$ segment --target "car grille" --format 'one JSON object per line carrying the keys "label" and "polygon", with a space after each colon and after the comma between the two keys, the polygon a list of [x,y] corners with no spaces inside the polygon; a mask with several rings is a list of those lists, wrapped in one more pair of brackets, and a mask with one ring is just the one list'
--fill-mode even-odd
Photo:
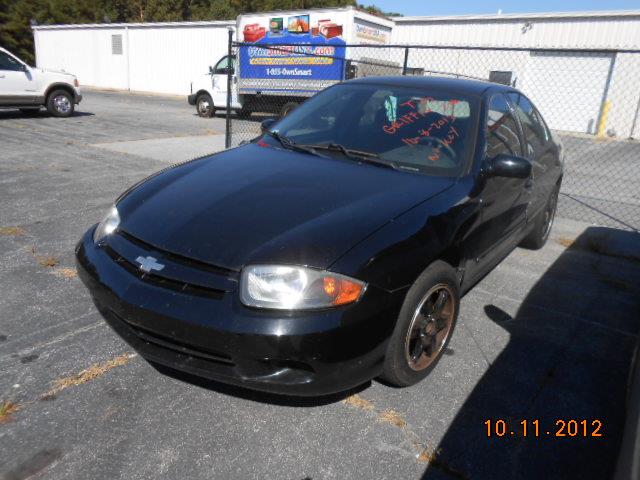
{"label": "car grille", "polygon": [[153,333],[129,322],[111,310],[112,315],[121,322],[142,341],[152,344],[152,345],[177,352],[181,354],[199,358],[209,361],[211,361],[230,366],[234,366],[235,364],[230,356],[226,354],[203,349],[190,345],[185,344],[174,339]]}
{"label": "car grille", "polygon": [[[237,272],[202,262],[169,252],[161,250],[123,231],[118,231],[111,235],[105,247],[105,252],[120,266],[141,280],[152,285],[182,293],[218,299],[224,298],[225,293],[236,289],[237,284]],[[144,257],[151,256],[164,265],[163,270],[147,272],[141,270],[136,260],[140,256]]]}

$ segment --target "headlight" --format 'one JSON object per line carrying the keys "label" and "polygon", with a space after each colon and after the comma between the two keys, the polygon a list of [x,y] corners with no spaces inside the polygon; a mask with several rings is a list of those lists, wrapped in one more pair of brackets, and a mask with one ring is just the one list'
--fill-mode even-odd
{"label": "headlight", "polygon": [[97,243],[105,237],[113,232],[119,226],[120,220],[119,214],[116,207],[114,205],[108,213],[99,224],[95,230],[93,237],[94,243]]}
{"label": "headlight", "polygon": [[243,269],[240,284],[240,298],[243,304],[253,307],[296,310],[324,308],[348,304],[357,301],[365,289],[366,283],[338,274],[330,272],[301,267],[269,265],[257,265]]}

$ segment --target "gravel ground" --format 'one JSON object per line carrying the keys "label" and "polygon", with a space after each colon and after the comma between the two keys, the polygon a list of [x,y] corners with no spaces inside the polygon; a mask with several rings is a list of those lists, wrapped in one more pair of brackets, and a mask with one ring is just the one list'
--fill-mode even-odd
{"label": "gravel ground", "polygon": [[[411,478],[567,478],[608,479],[614,467],[623,426],[627,375],[640,324],[640,243],[638,233],[559,219],[545,248],[537,252],[518,249],[463,298],[458,326],[446,355],[428,379],[409,389],[394,389],[374,381],[354,391],[328,398],[298,399],[260,394],[175,374],[160,373],[135,354],[102,321],[74,270],[73,247],[84,231],[98,220],[121,191],[150,173],[219,145],[224,119],[200,120],[183,99],[87,92],[76,117],[55,120],[43,114],[28,118],[11,111],[0,112],[0,395],[0,478],[14,480],[32,477],[57,479],[234,478],[276,479]],[[574,420],[600,420],[602,437],[557,438],[556,420]],[[487,436],[485,420],[508,421],[505,437]],[[519,421],[539,419],[540,436],[522,437]]]}

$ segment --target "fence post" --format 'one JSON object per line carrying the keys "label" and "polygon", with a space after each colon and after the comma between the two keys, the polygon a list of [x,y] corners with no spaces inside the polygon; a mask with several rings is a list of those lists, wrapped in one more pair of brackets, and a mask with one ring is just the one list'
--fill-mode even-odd
{"label": "fence post", "polygon": [[402,73],[403,76],[407,74],[408,59],[409,53],[409,47],[405,47],[404,58],[403,68]]}
{"label": "fence post", "polygon": [[227,99],[225,131],[225,150],[231,147],[231,112],[232,90],[232,77],[234,73],[233,68],[234,63],[231,58],[233,51],[233,28],[228,28],[228,49],[229,63],[227,69]]}

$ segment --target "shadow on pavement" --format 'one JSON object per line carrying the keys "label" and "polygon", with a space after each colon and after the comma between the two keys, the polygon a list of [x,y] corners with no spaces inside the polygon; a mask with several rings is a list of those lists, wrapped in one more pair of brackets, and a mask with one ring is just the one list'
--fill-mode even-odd
{"label": "shadow on pavement", "polygon": [[[0,110],[0,120],[7,119],[18,119],[41,118],[55,118],[46,111],[47,110],[41,109],[43,110],[26,113],[24,113],[18,110]],[[86,116],[93,116],[96,114],[89,112],[75,111],[71,117],[66,118],[70,118]]]}
{"label": "shadow on pavement", "polygon": [[[509,343],[494,361],[468,397],[436,449],[436,455],[423,475],[423,479],[479,478],[540,479],[609,479],[613,473],[625,421],[625,403],[629,367],[640,326],[640,237],[639,233],[601,227],[590,227],[563,252],[531,289],[514,317],[493,304],[484,305],[485,314],[510,334]],[[503,436],[497,435],[495,426],[488,438],[486,420],[504,420],[507,426]],[[571,436],[567,426],[570,420],[578,421],[577,435]],[[596,429],[593,419],[602,422],[601,437],[590,436]],[[528,437],[523,437],[521,420],[529,420]],[[539,437],[535,437],[533,422],[539,419]],[[586,420],[587,437],[583,436],[582,420]],[[566,421],[564,430],[560,431],[562,424],[558,420]]]}

